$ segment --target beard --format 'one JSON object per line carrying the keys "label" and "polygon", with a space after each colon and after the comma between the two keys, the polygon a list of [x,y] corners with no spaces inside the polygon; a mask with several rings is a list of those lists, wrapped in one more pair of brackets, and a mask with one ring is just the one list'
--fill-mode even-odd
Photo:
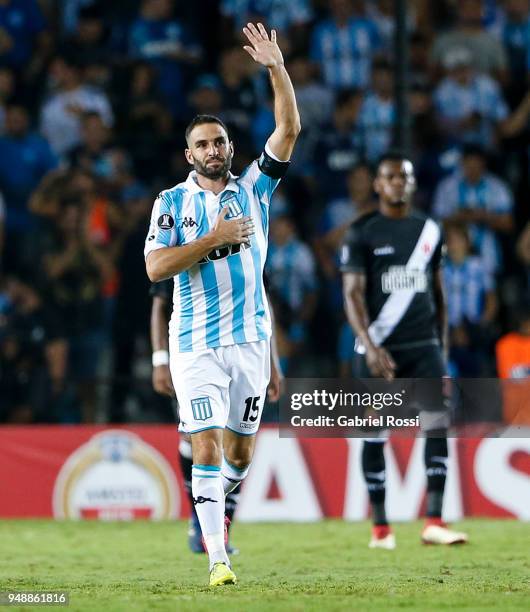
{"label": "beard", "polygon": [[[207,162],[203,163],[194,157],[194,168],[197,173],[209,179],[216,180],[225,177],[231,169],[232,160],[232,156],[230,153],[225,159],[218,157],[214,158],[210,158]],[[221,165],[214,168],[207,164],[212,161],[218,161]]]}

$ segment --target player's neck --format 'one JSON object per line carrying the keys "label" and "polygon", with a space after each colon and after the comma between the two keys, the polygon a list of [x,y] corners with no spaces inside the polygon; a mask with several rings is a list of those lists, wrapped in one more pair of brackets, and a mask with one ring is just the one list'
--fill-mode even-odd
{"label": "player's neck", "polygon": [[384,202],[380,202],[379,206],[379,210],[381,214],[390,218],[395,219],[399,219],[404,218],[408,216],[410,211],[410,206],[406,203],[398,205],[392,205],[388,203]]}
{"label": "player's neck", "polygon": [[197,173],[196,176],[196,180],[198,184],[202,189],[213,192],[216,196],[217,195],[222,192],[226,187],[229,181],[229,175],[216,179],[211,179],[202,175]]}

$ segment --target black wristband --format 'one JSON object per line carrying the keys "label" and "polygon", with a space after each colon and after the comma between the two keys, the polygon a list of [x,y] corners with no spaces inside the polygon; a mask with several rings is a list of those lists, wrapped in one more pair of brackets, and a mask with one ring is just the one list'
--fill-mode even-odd
{"label": "black wristband", "polygon": [[279,161],[273,158],[265,151],[263,151],[258,161],[258,166],[262,173],[273,179],[280,179],[284,177],[290,164],[290,161]]}

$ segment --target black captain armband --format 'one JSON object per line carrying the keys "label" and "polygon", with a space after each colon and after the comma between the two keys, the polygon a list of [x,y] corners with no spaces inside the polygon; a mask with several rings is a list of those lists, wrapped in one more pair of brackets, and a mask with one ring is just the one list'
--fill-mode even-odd
{"label": "black captain armband", "polygon": [[280,161],[274,158],[264,150],[261,155],[258,161],[258,166],[262,173],[273,179],[280,179],[284,177],[290,165],[290,161]]}

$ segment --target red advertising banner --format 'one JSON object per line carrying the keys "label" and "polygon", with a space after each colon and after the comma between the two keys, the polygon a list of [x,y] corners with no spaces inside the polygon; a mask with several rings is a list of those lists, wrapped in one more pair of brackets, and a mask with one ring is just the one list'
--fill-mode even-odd
{"label": "red advertising banner", "polygon": [[[47,426],[13,427],[0,427],[0,518],[31,517],[114,520],[153,519],[187,517],[189,510],[178,465],[178,434],[174,426],[136,426],[119,428],[102,426]],[[284,520],[313,521],[325,517],[341,517],[348,520],[362,520],[368,516],[368,502],[360,467],[359,455],[362,441],[357,439],[280,439],[276,427],[263,427],[258,434],[254,461],[242,491],[238,512],[238,521]],[[530,520],[530,438],[476,438],[450,439],[450,460],[443,515],[449,521],[468,516],[512,517]],[[425,473],[423,463],[423,439],[391,438],[385,449],[387,464],[387,505],[391,520],[412,520],[422,515],[425,490]]]}

